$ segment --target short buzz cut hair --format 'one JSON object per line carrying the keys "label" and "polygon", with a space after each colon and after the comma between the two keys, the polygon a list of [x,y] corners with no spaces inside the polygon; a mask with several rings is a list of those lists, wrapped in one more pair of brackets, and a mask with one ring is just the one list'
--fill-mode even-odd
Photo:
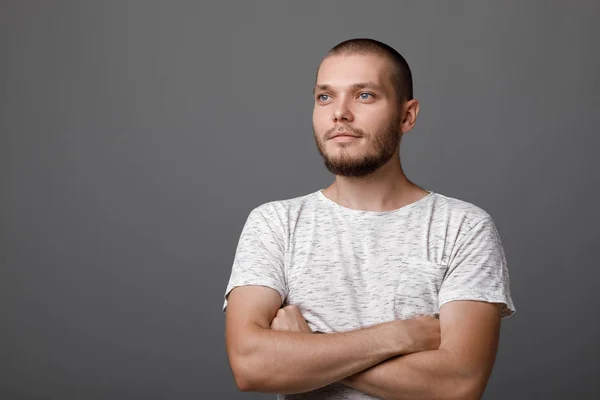
{"label": "short buzz cut hair", "polygon": [[368,38],[355,38],[341,42],[329,50],[326,57],[338,55],[369,54],[375,54],[380,55],[388,59],[392,66],[391,78],[399,103],[413,99],[413,87],[412,74],[409,66],[406,60],[397,50],[386,44],[376,40]]}

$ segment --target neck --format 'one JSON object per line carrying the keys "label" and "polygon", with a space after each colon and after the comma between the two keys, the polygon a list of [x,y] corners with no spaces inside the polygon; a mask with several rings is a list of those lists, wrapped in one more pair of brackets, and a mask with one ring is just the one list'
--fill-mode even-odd
{"label": "neck", "polygon": [[336,176],[335,182],[323,191],[324,196],[345,207],[358,210],[371,211],[389,211],[397,209],[423,198],[429,193],[408,180],[404,173],[398,156],[394,156],[391,160],[374,173],[364,177],[350,177]]}

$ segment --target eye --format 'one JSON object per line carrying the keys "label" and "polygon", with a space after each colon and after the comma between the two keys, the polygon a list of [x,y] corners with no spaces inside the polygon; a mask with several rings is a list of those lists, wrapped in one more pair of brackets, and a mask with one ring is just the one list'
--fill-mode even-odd
{"label": "eye", "polygon": [[324,94],[320,94],[317,96],[317,100],[321,101],[322,102],[327,101],[329,97],[328,95]]}
{"label": "eye", "polygon": [[359,95],[360,99],[364,100],[368,100],[373,97],[373,94],[369,93],[362,93]]}

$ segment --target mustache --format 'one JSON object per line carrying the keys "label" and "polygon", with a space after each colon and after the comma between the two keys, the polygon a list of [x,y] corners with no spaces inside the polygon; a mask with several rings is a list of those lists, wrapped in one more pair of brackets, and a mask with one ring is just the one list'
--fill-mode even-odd
{"label": "mustache", "polygon": [[366,136],[364,131],[360,130],[361,129],[356,129],[346,125],[339,125],[326,131],[325,136],[324,134],[324,139],[327,140],[329,139],[339,131],[340,132],[350,132],[355,135],[359,137],[361,137]]}

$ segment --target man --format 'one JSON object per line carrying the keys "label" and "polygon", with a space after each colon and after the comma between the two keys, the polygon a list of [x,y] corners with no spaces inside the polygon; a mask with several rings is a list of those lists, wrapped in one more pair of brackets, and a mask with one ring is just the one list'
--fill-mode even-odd
{"label": "man", "polygon": [[489,214],[472,204],[424,190],[407,179],[400,164],[399,147],[402,135],[415,125],[420,103],[413,98],[411,72],[404,58],[389,46],[371,39],[354,39],[340,43],[329,52],[318,69],[314,94],[313,128],[317,146],[335,180],[329,187],[302,197],[263,204],[251,211],[241,234],[225,296],[227,352],[235,381],[241,390],[280,394],[279,399],[479,399],[485,389],[496,355],[501,319],[514,313],[504,252],[498,232]]}

